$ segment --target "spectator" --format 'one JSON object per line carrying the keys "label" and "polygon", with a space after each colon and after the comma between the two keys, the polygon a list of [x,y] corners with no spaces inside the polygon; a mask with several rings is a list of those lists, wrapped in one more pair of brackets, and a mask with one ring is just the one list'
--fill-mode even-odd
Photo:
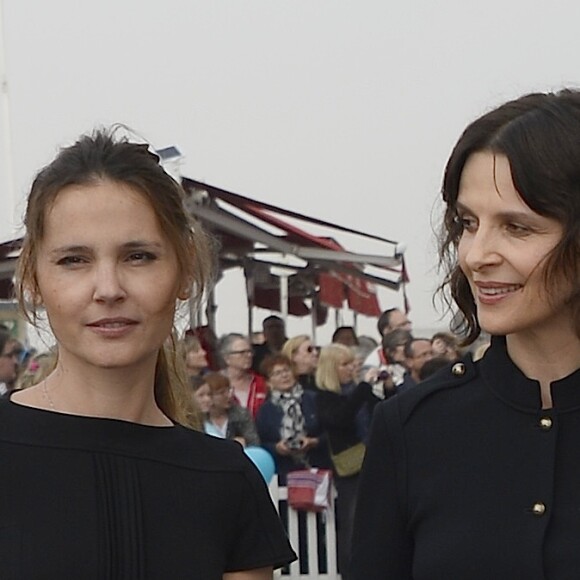
{"label": "spectator", "polygon": [[234,402],[232,398],[233,391],[227,377],[220,373],[208,373],[204,378],[209,387],[211,398],[211,404],[209,408],[209,412],[206,416],[204,429],[206,433],[217,437],[235,440],[243,446],[258,446],[260,442],[254,421],[249,411]]}
{"label": "spectator", "polygon": [[433,335],[431,339],[433,355],[436,356],[443,356],[449,361],[455,361],[459,359],[462,353],[457,340],[453,334],[445,332],[438,332]]}
{"label": "spectator", "polygon": [[291,361],[293,371],[303,388],[309,390],[316,390],[315,378],[314,374],[318,363],[318,348],[312,344],[311,338],[307,335],[298,335],[287,340],[284,345],[281,352]]}
{"label": "spectator", "polygon": [[351,347],[358,346],[358,339],[355,331],[352,326],[343,326],[336,328],[332,336],[332,343],[342,344],[346,346]]}
{"label": "spectator", "polygon": [[282,354],[266,357],[262,364],[262,373],[267,379],[271,394],[259,411],[256,422],[262,444],[276,459],[277,471],[281,485],[285,485],[287,472],[306,467],[329,467],[329,461],[325,440],[321,438],[322,434],[318,421],[316,406],[316,393],[303,389],[292,370],[290,360]]}
{"label": "spectator", "polygon": [[[412,328],[412,324],[407,315],[397,308],[392,308],[383,312],[379,318],[377,324],[377,328],[381,341],[386,334],[396,330],[403,330],[411,333]],[[379,367],[388,363],[384,356],[384,350],[379,346],[372,352],[368,356],[364,363],[363,367]]]}
{"label": "spectator", "polygon": [[0,517],[4,531],[1,576],[28,578],[172,578],[271,579],[272,569],[294,558],[262,477],[238,445],[208,437],[190,428],[188,412],[192,407],[191,392],[178,357],[174,327],[178,303],[187,300],[196,304],[213,276],[211,246],[200,225],[185,213],[184,193],[145,145],[132,143],[100,129],[64,149],[34,178],[25,213],[26,232],[20,253],[16,286],[21,307],[32,322],[37,320],[39,305],[43,307],[57,343],[56,368],[37,385],[13,393],[9,400],[0,401],[0,460],[3,484]]}
{"label": "spectator", "polygon": [[196,408],[199,412],[204,421],[209,413],[212,402],[211,394],[211,390],[203,375],[196,375],[189,378],[192,389]]}
{"label": "spectator", "polygon": [[248,409],[254,420],[260,407],[264,402],[268,391],[265,379],[252,370],[252,351],[250,343],[246,337],[237,333],[230,333],[221,338],[219,345],[220,356],[225,366],[223,373],[228,379],[232,389],[234,401],[243,407]]}
{"label": "spectator", "polygon": [[445,367],[449,366],[450,362],[446,357],[440,356],[436,356],[425,362],[421,368],[419,372],[419,383],[429,378],[437,372]]}
{"label": "spectator", "polygon": [[397,329],[384,334],[382,344],[383,354],[382,358],[388,362],[380,366],[378,370],[386,370],[394,382],[396,393],[415,385],[410,375],[405,354],[405,346],[412,340],[412,336],[410,332],[402,329]]}
{"label": "spectator", "polygon": [[20,358],[23,350],[20,343],[9,335],[8,332],[2,331],[0,335],[0,397],[8,396],[14,389],[18,373]]}
{"label": "spectator", "polygon": [[208,365],[207,354],[200,341],[195,335],[186,335],[183,341],[184,358],[185,362],[186,372],[189,377],[199,376],[204,374],[208,369]]}
{"label": "spectator", "polygon": [[260,344],[253,344],[253,369],[255,373],[260,373],[261,364],[266,356],[279,353],[287,339],[285,332],[285,323],[281,318],[275,315],[271,315],[264,319],[262,325],[262,330],[264,341]]}
{"label": "spectator", "polygon": [[[327,435],[331,456],[366,442],[372,409],[379,399],[374,396],[371,385],[366,382],[355,383],[353,374],[354,366],[354,356],[351,349],[341,344],[331,344],[321,350],[316,376],[316,381],[320,390],[317,397],[317,405],[320,424]],[[337,492],[337,535],[339,567],[343,580],[348,580],[348,567],[350,558],[352,529],[356,496],[359,476],[358,472],[342,477],[335,471],[335,481]]]}
{"label": "spectator", "polygon": [[413,338],[405,344],[404,349],[405,358],[410,380],[408,386],[412,386],[420,381],[420,373],[423,365],[433,357],[431,341],[426,338]]}
{"label": "spectator", "polygon": [[208,370],[217,371],[220,369],[218,350],[217,346],[218,340],[213,329],[208,325],[202,325],[186,331],[186,337],[191,336],[196,337],[206,354]]}

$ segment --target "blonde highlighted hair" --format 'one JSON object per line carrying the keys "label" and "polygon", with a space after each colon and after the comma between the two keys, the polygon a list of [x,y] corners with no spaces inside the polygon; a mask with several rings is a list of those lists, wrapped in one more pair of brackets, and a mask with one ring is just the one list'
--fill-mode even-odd
{"label": "blonde highlighted hair", "polygon": [[294,362],[294,357],[296,353],[302,344],[306,342],[311,340],[309,336],[305,334],[301,335],[298,335],[291,338],[286,341],[281,349],[281,353],[289,359],[291,363],[291,367],[295,375],[296,373],[296,366]]}
{"label": "blonde highlighted hair", "polygon": [[338,369],[339,365],[348,362],[352,362],[355,358],[353,350],[347,346],[337,343],[333,343],[321,349],[316,374],[316,385],[322,390],[331,391],[336,393],[340,393],[340,382]]}

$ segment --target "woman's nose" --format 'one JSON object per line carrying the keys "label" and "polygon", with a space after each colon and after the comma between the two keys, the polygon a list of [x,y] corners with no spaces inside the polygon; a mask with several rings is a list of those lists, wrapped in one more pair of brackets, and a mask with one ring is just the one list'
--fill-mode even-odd
{"label": "woman's nose", "polygon": [[126,294],[119,271],[115,264],[104,264],[95,268],[94,298],[96,301],[107,302],[116,302],[125,298]]}
{"label": "woman's nose", "polygon": [[479,270],[487,266],[495,265],[501,261],[501,242],[496,232],[491,229],[479,227],[477,231],[473,233],[464,234],[459,244],[464,246],[463,250],[465,264],[472,270]]}

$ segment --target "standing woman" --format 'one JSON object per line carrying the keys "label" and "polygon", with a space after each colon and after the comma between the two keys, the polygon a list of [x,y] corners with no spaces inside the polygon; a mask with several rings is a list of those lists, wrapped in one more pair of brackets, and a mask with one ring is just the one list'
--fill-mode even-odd
{"label": "standing woman", "polygon": [[192,398],[184,376],[177,376],[178,361],[172,329],[177,301],[199,296],[210,279],[212,256],[200,225],[193,225],[184,209],[181,187],[167,175],[147,148],[99,131],[66,148],[36,176],[28,200],[25,222],[27,229],[18,270],[19,301],[33,322],[38,308],[44,307],[58,346],[56,368],[39,384],[19,392],[0,404],[0,453],[3,475],[0,513],[2,578],[162,579],[191,577],[216,580],[271,579],[273,568],[293,558],[261,477],[237,446],[186,428]]}
{"label": "standing woman", "polygon": [[319,426],[316,407],[316,393],[304,390],[298,381],[293,371],[290,360],[283,354],[266,356],[262,363],[261,370],[266,379],[270,388],[270,395],[258,413],[256,423],[262,446],[268,450],[276,460],[276,471],[281,485],[286,485],[288,472],[307,467],[328,467],[326,444]]}
{"label": "standing woman", "polygon": [[228,378],[233,391],[233,398],[236,403],[249,410],[253,418],[256,418],[258,410],[265,401],[268,391],[265,379],[252,370],[253,351],[249,341],[245,336],[237,333],[230,333],[221,338],[219,344],[219,352],[225,366],[223,370],[224,375]]}
{"label": "standing woman", "polygon": [[207,353],[202,346],[200,341],[196,336],[189,334],[184,337],[182,343],[186,373],[191,378],[201,376],[208,370],[208,364]]}
{"label": "standing woman", "polygon": [[297,379],[304,389],[316,392],[315,373],[318,362],[318,348],[312,344],[311,338],[307,335],[298,335],[289,339],[284,343],[281,353],[291,361],[293,372]]}
{"label": "standing woman", "polygon": [[[316,382],[320,390],[317,395],[317,410],[321,429],[325,431],[334,468],[337,493],[337,542],[339,569],[344,580],[351,580],[348,575],[355,504],[360,470],[372,409],[379,400],[373,394],[371,385],[367,382],[356,383],[354,379],[354,353],[352,349],[339,343],[335,343],[321,349],[316,375]],[[367,374],[375,376],[377,369],[370,369]],[[340,460],[346,456],[347,460],[346,465]]]}
{"label": "standing woman", "polygon": [[555,94],[531,94],[505,104],[469,124],[453,150],[445,171],[442,196],[446,205],[441,254],[448,273],[445,282],[457,306],[457,320],[468,345],[484,330],[492,335],[492,344],[479,362],[466,358],[450,367],[449,371],[377,407],[360,487],[352,571],[355,579],[438,580],[456,578],[507,580],[574,579],[580,568],[580,453],[580,93],[566,90]]}

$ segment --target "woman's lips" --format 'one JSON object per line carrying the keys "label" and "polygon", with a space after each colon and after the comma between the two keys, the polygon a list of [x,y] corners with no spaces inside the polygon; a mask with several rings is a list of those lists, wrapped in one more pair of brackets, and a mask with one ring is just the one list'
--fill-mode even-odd
{"label": "woman's lips", "polygon": [[479,303],[490,305],[496,304],[512,296],[523,287],[521,284],[512,284],[488,282],[484,283],[480,282],[476,282],[475,285],[477,289],[477,299]]}
{"label": "woman's lips", "polygon": [[87,326],[94,332],[102,336],[112,338],[121,337],[132,331],[138,323],[135,320],[126,318],[104,318],[87,324]]}

